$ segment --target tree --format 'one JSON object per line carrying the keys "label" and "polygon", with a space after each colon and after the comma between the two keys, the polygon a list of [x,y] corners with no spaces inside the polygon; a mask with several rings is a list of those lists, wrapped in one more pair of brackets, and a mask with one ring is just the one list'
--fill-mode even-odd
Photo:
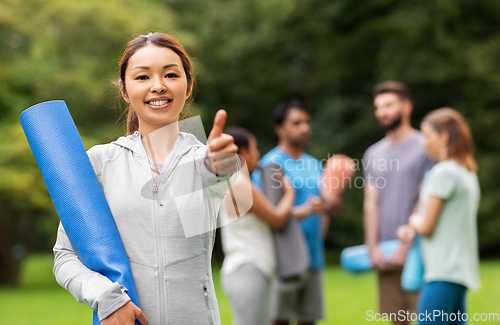
{"label": "tree", "polygon": [[[116,121],[121,112],[113,108],[119,107],[118,88],[113,82],[118,74],[117,62],[127,41],[134,36],[157,30],[169,32],[175,29],[175,23],[168,8],[157,4],[115,0],[105,1],[92,0],[80,1],[7,0],[0,2],[0,57],[0,202],[0,284],[18,284],[20,264],[25,253],[31,250],[49,250],[55,241],[58,220],[44,184],[18,121],[19,114],[25,109],[39,102],[56,99],[64,99],[88,147],[99,142],[109,141],[124,133],[123,127]],[[185,44],[190,44],[189,34],[178,30],[177,35]]]}
{"label": "tree", "polygon": [[53,224],[56,219],[51,201],[20,125],[0,126],[0,138],[5,139],[10,139],[10,141],[4,141],[0,143],[0,190],[0,232],[0,279],[0,284],[18,284],[20,265],[27,252],[32,248],[37,239],[38,227],[41,218],[48,218]]}
{"label": "tree", "polygon": [[[422,118],[428,111],[448,105],[461,112],[470,124],[477,147],[478,174],[483,197],[479,213],[479,236],[481,249],[499,246],[500,219],[496,212],[500,208],[499,191],[500,171],[496,167],[500,162],[499,115],[500,93],[500,24],[497,18],[500,13],[500,4],[494,1],[446,0],[428,2],[416,1],[345,1],[306,0],[302,1],[252,0],[226,1],[178,0],[171,3],[172,8],[185,16],[180,26],[198,36],[197,46],[191,50],[198,64],[199,93],[196,101],[210,115],[222,106],[228,110],[228,124],[242,125],[256,134],[263,154],[275,144],[269,125],[271,111],[280,99],[293,95],[302,97],[312,112],[313,137],[308,151],[321,160],[335,153],[344,153],[359,160],[368,146],[383,137],[373,116],[371,89],[378,82],[391,79],[403,81],[413,90],[415,99],[413,125],[418,129]],[[330,247],[340,248],[362,242],[361,204],[363,195],[360,187],[346,192],[344,215],[332,228],[327,241]]]}

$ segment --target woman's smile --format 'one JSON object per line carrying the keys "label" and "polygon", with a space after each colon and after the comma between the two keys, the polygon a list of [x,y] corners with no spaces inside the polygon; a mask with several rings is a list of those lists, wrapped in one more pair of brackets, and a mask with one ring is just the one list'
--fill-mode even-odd
{"label": "woman's smile", "polygon": [[151,109],[155,110],[159,110],[164,109],[170,106],[170,104],[173,100],[170,98],[154,98],[147,101],[146,100],[146,105],[148,105]]}

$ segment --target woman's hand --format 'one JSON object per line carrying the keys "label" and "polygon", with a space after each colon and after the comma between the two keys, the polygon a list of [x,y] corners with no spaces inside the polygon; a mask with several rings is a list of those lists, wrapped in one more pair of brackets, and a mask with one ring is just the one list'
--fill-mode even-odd
{"label": "woman's hand", "polygon": [[314,196],[310,196],[306,202],[300,205],[296,206],[292,209],[292,212],[298,220],[304,219],[305,218],[314,213],[316,214],[320,214],[324,212],[323,204],[320,197]]}
{"label": "woman's hand", "polygon": [[412,227],[414,230],[419,229],[423,222],[423,220],[422,216],[417,213],[413,213],[410,217],[409,220],[408,225]]}
{"label": "woman's hand", "polygon": [[139,321],[141,325],[148,325],[148,320],[140,308],[130,301],[123,306],[107,317],[101,321],[101,325],[135,325],[135,320]]}
{"label": "woman's hand", "polygon": [[295,195],[295,189],[292,184],[290,179],[282,174],[280,174],[280,176],[284,193],[291,193],[288,195]]}
{"label": "woman's hand", "polygon": [[214,124],[208,138],[207,143],[209,150],[207,150],[207,155],[205,159],[205,164],[210,171],[218,176],[223,176],[231,174],[237,170],[237,166],[238,156],[237,158],[238,147],[234,144],[234,140],[232,136],[223,133],[224,128],[227,116],[227,113],[222,109],[217,112],[214,120]]}
{"label": "woman's hand", "polygon": [[313,196],[308,199],[309,205],[310,203],[312,213],[319,214],[325,213],[324,212],[324,208],[323,203],[320,197],[316,196]]}
{"label": "woman's hand", "polygon": [[396,234],[396,238],[400,240],[400,241],[404,243],[408,243],[412,242],[416,234],[415,230],[409,225],[402,225],[397,229]]}

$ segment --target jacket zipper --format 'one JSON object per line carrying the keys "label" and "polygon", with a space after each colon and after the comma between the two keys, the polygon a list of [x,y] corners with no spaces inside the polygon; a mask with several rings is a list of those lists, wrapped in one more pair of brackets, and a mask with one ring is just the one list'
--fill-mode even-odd
{"label": "jacket zipper", "polygon": [[[165,320],[166,320],[165,314],[164,307],[167,302],[166,292],[165,285],[165,275],[164,248],[163,241],[161,235],[162,231],[161,222],[161,210],[155,213],[158,209],[161,209],[162,205],[158,198],[158,187],[156,183],[153,188],[153,196],[154,200],[153,203],[154,207],[153,211],[153,215],[155,226],[155,240],[157,248],[156,250],[158,265],[158,283],[160,303],[160,324],[166,324]],[[156,202],[158,202],[158,207],[156,203]]]}
{"label": "jacket zipper", "polygon": [[[145,150],[142,151],[146,160],[146,167],[153,183],[152,192],[153,196],[152,209],[154,224],[154,231],[156,251],[156,257],[158,268],[158,283],[160,310],[159,309],[160,325],[167,324],[168,320],[165,316],[165,312],[164,307],[167,302],[167,298],[165,286],[165,272],[164,247],[162,237],[161,216],[162,212],[161,209],[163,205],[160,200],[158,193],[160,176],[158,177],[158,181],[156,181],[150,166],[148,160]],[[160,209],[160,211],[156,210]]]}
{"label": "jacket zipper", "polygon": [[160,317],[160,324],[166,324],[165,321],[166,319],[165,314],[164,307],[167,302],[166,300],[165,285],[164,248],[163,241],[161,236],[162,232],[161,221],[161,211],[156,211],[164,205],[159,201],[158,192],[158,184],[155,180],[150,167],[148,163],[148,169],[152,178],[153,184],[152,192],[153,196],[153,214],[155,239],[156,251],[156,257],[158,265],[158,283],[160,310],[159,309]]}
{"label": "jacket zipper", "polygon": [[205,305],[209,321],[209,324],[212,325],[214,324],[214,322],[212,318],[211,307],[210,309],[209,298],[209,288],[208,281],[204,281],[203,284],[203,288],[205,299]]}
{"label": "jacket zipper", "polygon": [[[143,153],[146,160],[146,166],[149,171],[153,182],[153,186],[152,190],[153,194],[153,216],[155,227],[154,231],[155,235],[155,245],[158,247],[156,251],[158,264],[158,277],[160,305],[160,324],[163,325],[163,324],[167,325],[170,321],[165,316],[165,307],[168,302],[168,295],[166,294],[165,275],[165,262],[164,258],[165,254],[164,245],[161,235],[162,234],[161,225],[161,210],[163,206],[159,198],[158,190],[160,182],[167,182],[164,179],[169,177],[184,154],[188,149],[177,154],[174,160],[170,161],[171,168],[165,173],[167,175],[160,174],[156,182],[148,162],[147,161],[147,156],[145,151],[143,148]],[[208,308],[208,287],[204,282],[205,304]],[[210,325],[214,324],[208,309]],[[156,209],[160,209],[159,213],[155,213]],[[158,203],[158,205],[154,203]]]}
{"label": "jacket zipper", "polygon": [[[160,324],[163,325],[163,324],[167,325],[169,321],[168,317],[165,317],[165,307],[168,302],[168,296],[166,292],[165,261],[165,253],[166,247],[162,238],[161,218],[163,205],[160,200],[158,191],[160,182],[165,182],[163,178],[168,178],[175,167],[182,157],[182,153],[169,163],[173,166],[163,175],[161,172],[156,182],[148,162],[147,167],[152,178],[153,184],[152,193],[153,191],[153,216],[155,227],[154,231],[155,233],[155,243],[157,247],[156,251],[158,264],[158,283],[160,303]],[[155,213],[159,209],[159,213]]]}

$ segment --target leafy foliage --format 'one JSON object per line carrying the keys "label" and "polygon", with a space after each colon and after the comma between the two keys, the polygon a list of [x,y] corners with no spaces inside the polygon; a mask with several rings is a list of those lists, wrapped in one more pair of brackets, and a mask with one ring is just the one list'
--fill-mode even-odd
{"label": "leafy foliage", "polygon": [[[8,234],[2,239],[1,264],[17,242],[26,245],[30,237],[38,236],[31,246],[46,250],[54,240],[56,218],[43,183],[17,121],[21,110],[39,102],[55,99],[65,99],[87,145],[109,141],[124,133],[122,124],[116,121],[122,111],[115,81],[118,75],[118,60],[126,42],[135,35],[162,30],[177,37],[194,58],[198,84],[192,114],[201,114],[208,130],[216,110],[222,107],[229,111],[228,124],[244,126],[255,133],[263,154],[275,145],[269,122],[273,107],[283,98],[296,95],[305,100],[312,116],[313,138],[307,151],[321,160],[339,152],[359,160],[367,147],[383,136],[373,116],[371,89],[375,83],[390,79],[404,81],[414,91],[413,125],[418,128],[420,119],[429,111],[446,105],[460,111],[469,122],[475,139],[482,196],[479,218],[480,245],[484,249],[500,246],[500,219],[496,213],[500,208],[500,155],[499,107],[500,100],[500,2],[491,0],[438,0],[429,2],[384,0],[347,1],[305,0],[172,0],[167,3],[159,0],[137,1],[127,0],[89,1],[43,0],[3,0],[0,4],[0,197],[2,204],[0,228]],[[362,242],[362,189],[347,190],[343,217],[332,224],[326,243],[331,248],[337,249]],[[7,229],[27,229],[25,225],[35,225],[33,232],[18,233]]]}
{"label": "leafy foliage", "polygon": [[[373,116],[371,89],[378,81],[398,80],[407,84],[414,92],[413,124],[417,129],[423,116],[431,110],[445,106],[453,107],[462,113],[469,123],[476,142],[482,198],[479,214],[480,246],[484,249],[500,245],[497,234],[500,230],[500,220],[496,211],[500,208],[499,191],[500,173],[499,168],[500,131],[496,126],[500,121],[499,107],[500,103],[500,23],[496,18],[500,12],[500,4],[494,1],[442,0],[427,2],[416,1],[330,1],[316,0],[294,1],[263,1],[241,0],[237,2],[219,1],[178,1],[172,7],[188,17],[192,8],[202,7],[205,21],[184,19],[181,26],[199,36],[199,42],[193,53],[201,62],[199,104],[207,108],[211,116],[219,106],[228,109],[231,123],[242,125],[255,132],[263,153],[275,145],[269,125],[271,110],[282,97],[298,96],[304,99],[312,114],[313,137],[308,151],[321,160],[337,153],[344,153],[360,160],[365,149],[383,136]],[[327,241],[330,246],[339,248],[362,242],[362,189],[352,189],[347,192],[343,218],[332,225]]]}

